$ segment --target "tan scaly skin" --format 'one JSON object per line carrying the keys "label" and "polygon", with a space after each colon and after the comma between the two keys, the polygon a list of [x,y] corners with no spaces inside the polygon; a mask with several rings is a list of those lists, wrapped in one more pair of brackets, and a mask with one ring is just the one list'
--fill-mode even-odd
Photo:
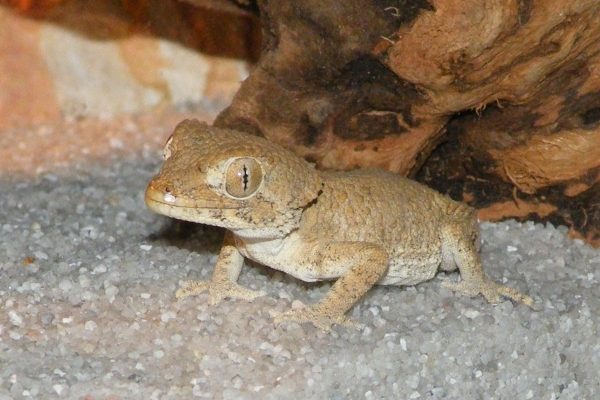
{"label": "tan scaly skin", "polygon": [[514,289],[497,284],[485,276],[478,252],[478,231],[474,210],[411,180],[384,171],[322,172],[287,150],[262,138],[230,130],[214,128],[194,120],[186,120],[179,124],[165,146],[165,162],[160,172],[148,185],[145,199],[148,206],[156,212],[178,219],[223,227],[228,230],[211,280],[206,282],[187,282],[176,293],[177,299],[208,291],[210,304],[216,304],[226,298],[250,300],[265,293],[247,289],[236,284],[245,257],[307,281],[336,280],[328,294],[318,304],[288,311],[275,318],[277,323],[287,320],[311,323],[327,331],[334,324],[351,325],[345,314],[373,285],[413,285],[433,278],[439,268],[448,271],[458,268],[462,278],[459,283],[445,282],[444,286],[469,296],[483,295],[489,302],[496,303],[504,297],[532,306],[534,300]]}

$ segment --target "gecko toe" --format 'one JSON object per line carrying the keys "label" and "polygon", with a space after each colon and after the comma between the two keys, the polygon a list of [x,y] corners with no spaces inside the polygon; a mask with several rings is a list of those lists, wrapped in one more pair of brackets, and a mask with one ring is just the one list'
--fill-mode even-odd
{"label": "gecko toe", "polygon": [[529,296],[524,294],[513,288],[501,285],[489,280],[474,284],[463,280],[458,282],[446,281],[442,281],[442,286],[458,293],[471,297],[482,294],[487,301],[492,304],[498,304],[502,302],[502,298],[507,298],[515,302],[524,304],[534,309],[535,309],[535,301]]}
{"label": "gecko toe", "polygon": [[502,296],[510,299],[515,302],[522,303],[526,305],[531,308],[534,308],[534,300],[529,296],[522,293],[515,289],[508,287],[499,285],[495,285],[494,291],[496,292],[497,296]]}
{"label": "gecko toe", "polygon": [[287,322],[295,322],[300,324],[305,323],[311,323],[316,327],[326,332],[330,331],[333,325],[335,324],[349,328],[357,329],[361,325],[343,315],[330,315],[320,312],[314,307],[306,307],[298,309],[293,309],[282,313],[275,317],[274,322],[278,325]]}
{"label": "gecko toe", "polygon": [[208,291],[209,295],[208,302],[211,306],[217,305],[227,298],[251,301],[258,297],[266,295],[266,292],[248,289],[235,283],[225,282],[227,283],[218,283],[210,281],[185,281],[177,291],[175,296],[178,300],[186,297],[198,295],[204,292]]}
{"label": "gecko toe", "polygon": [[175,296],[178,300],[191,296],[195,296],[201,294],[209,289],[209,282],[205,281],[186,281],[181,284],[180,288],[176,291]]}

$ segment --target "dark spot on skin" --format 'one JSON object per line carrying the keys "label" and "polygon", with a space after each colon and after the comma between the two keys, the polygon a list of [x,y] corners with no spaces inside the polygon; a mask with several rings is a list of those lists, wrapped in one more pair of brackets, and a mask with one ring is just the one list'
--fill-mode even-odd
{"label": "dark spot on skin", "polygon": [[322,195],[323,191],[321,188],[318,192],[316,197],[310,202],[305,206],[305,209],[307,209],[317,204],[318,202],[319,197]]}
{"label": "dark spot on skin", "polygon": [[219,219],[223,217],[222,212],[219,210],[211,209],[209,212],[210,217],[214,219]]}

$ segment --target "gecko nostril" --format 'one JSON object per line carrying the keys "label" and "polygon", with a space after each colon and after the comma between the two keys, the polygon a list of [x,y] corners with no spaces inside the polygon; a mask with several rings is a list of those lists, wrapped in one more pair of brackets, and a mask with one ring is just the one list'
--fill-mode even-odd
{"label": "gecko nostril", "polygon": [[168,187],[165,187],[164,191],[167,193],[171,193],[171,188],[167,186]]}

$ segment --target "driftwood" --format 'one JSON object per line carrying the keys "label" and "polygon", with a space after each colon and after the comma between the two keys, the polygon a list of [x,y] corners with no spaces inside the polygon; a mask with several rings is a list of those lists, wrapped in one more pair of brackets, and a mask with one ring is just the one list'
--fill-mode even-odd
{"label": "driftwood", "polygon": [[259,134],[287,146],[324,168],[382,167],[405,175],[412,175],[481,208],[481,216],[493,219],[508,217],[529,218],[568,225],[579,235],[596,244],[600,243],[600,3],[592,0],[482,1],[467,0],[411,1],[389,1],[357,0],[349,2],[296,1],[258,1],[263,32],[263,51],[257,64],[231,104],[219,117],[215,124]]}

